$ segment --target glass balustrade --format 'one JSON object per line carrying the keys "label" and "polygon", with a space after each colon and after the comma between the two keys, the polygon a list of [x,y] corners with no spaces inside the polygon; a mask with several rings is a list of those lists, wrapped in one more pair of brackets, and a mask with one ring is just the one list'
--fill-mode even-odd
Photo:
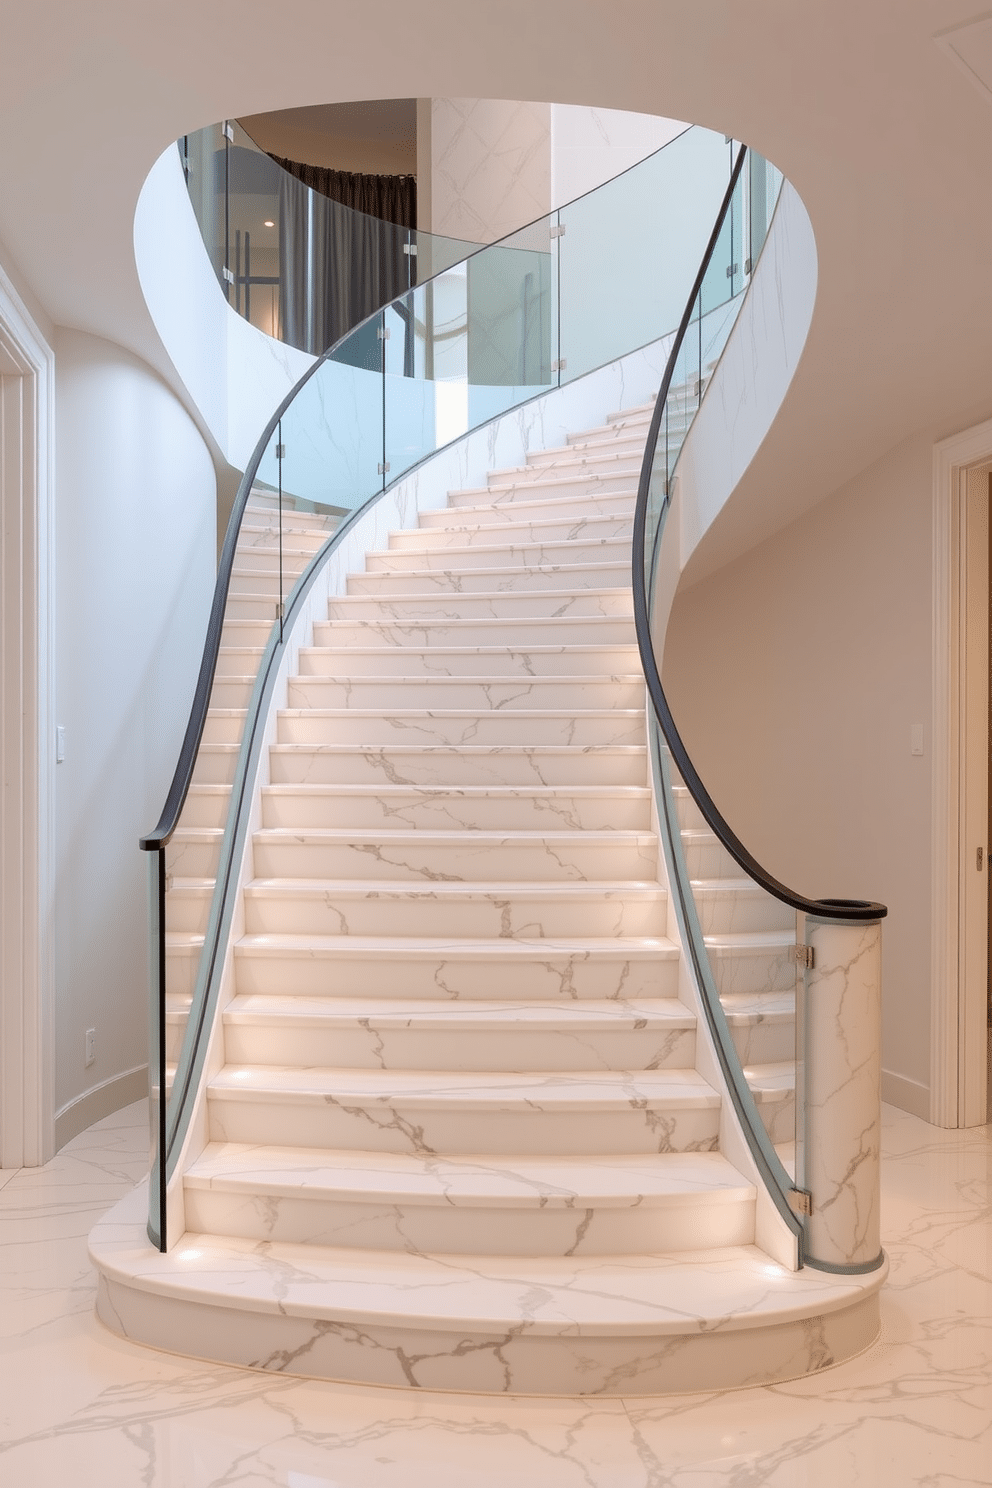
{"label": "glass balustrade", "polygon": [[[427,244],[436,272],[427,280],[411,271],[401,291],[336,342],[312,367],[271,419],[241,483],[225,541],[197,691],[179,763],[161,820],[141,845],[151,854],[154,1122],[150,1233],[163,1249],[169,1244],[165,1191],[185,1135],[202,1072],[226,949],[266,695],[285,632],[309,578],[349,520],[428,456],[504,412],[675,332],[726,191],[734,154],[725,137],[692,127],[625,175],[492,246],[448,258],[437,239]],[[184,156],[201,227],[233,307],[263,318],[263,280],[279,277],[284,331],[286,258],[264,258],[255,236],[271,219],[285,240],[284,217],[269,217],[275,198],[269,166],[237,156],[249,151],[235,128],[186,137]],[[737,177],[732,196],[734,216],[721,230],[677,356],[653,491],[655,534],[678,451],[726,338],[748,274],[741,245],[755,240],[749,178]],[[281,213],[294,189],[279,179]],[[769,211],[766,179],[760,228],[763,239]]]}

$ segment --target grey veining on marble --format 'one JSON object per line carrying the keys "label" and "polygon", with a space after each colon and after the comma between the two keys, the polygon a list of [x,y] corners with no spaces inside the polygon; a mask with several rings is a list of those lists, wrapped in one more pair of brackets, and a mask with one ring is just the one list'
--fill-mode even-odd
{"label": "grey veining on marble", "polygon": [[942,1132],[889,1107],[883,1121],[883,1238],[893,1269],[881,1297],[883,1337],[868,1353],[808,1379],[758,1389],[681,1395],[663,1400],[486,1398],[340,1385],[210,1365],[141,1347],[109,1334],[93,1316],[94,1279],[84,1249],[93,1214],[124,1194],[148,1160],[145,1111],[137,1106],[90,1129],[40,1172],[17,1174],[0,1189],[3,1306],[0,1319],[4,1411],[0,1439],[0,1478],[14,1488],[133,1488],[480,1488],[782,1488],[988,1488],[992,1455],[992,1128]]}

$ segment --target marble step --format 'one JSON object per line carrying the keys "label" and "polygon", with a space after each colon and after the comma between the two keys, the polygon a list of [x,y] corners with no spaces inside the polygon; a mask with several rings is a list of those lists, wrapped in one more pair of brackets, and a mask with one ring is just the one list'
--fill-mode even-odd
{"label": "marble step", "polygon": [[[324,880],[256,879],[244,889],[245,927],[248,934],[297,934],[466,938],[540,938],[665,936],[667,925],[667,893],[660,885],[641,881],[570,882],[564,886],[514,881],[477,886],[445,882],[417,883],[409,881],[357,880],[341,883]],[[176,929],[203,930],[212,886],[209,881],[185,881],[173,889],[174,910],[168,922]]]}
{"label": "marble step", "polygon": [[[525,468],[541,472],[596,473],[620,470],[633,475],[636,480],[640,473],[645,441],[644,436],[632,435],[626,440],[593,441],[587,440],[555,449],[527,452]],[[515,467],[514,474],[522,468]]]}
{"label": "marble step", "polygon": [[302,527],[288,515],[281,529],[277,521],[243,521],[239,532],[238,549],[257,546],[278,549],[280,535],[284,544],[294,550],[312,555],[317,552],[333,531],[318,527],[310,528]]}
{"label": "marble step", "polygon": [[551,497],[581,497],[587,494],[636,493],[638,482],[638,472],[597,473],[554,476],[524,467],[518,474],[500,472],[490,476],[487,485],[479,487],[465,487],[449,493],[449,506],[480,505],[487,501],[491,503],[513,503],[518,500],[533,500],[537,489]]}
{"label": "marble step", "polygon": [[216,672],[217,677],[235,677],[249,675],[256,676],[265,653],[265,646],[226,646],[222,645],[218,652]]}
{"label": "marble step", "polygon": [[264,649],[273,628],[273,618],[258,619],[248,618],[237,619],[225,614],[221,643],[221,647]]}
{"label": "marble step", "polygon": [[491,530],[528,522],[547,522],[562,523],[599,517],[631,519],[635,504],[635,494],[633,490],[625,492],[543,497],[536,492],[533,499],[504,503],[480,502],[476,504],[460,503],[436,510],[420,513],[418,529],[407,529],[425,534],[469,523],[473,530],[486,529]]}
{"label": "marble step", "polygon": [[366,574],[417,575],[440,572],[461,575],[475,570],[491,573],[504,570],[573,568],[600,567],[605,564],[630,567],[631,542],[629,535],[597,537],[551,540],[544,542],[508,541],[466,542],[412,549],[394,548],[367,553],[366,558]]}
{"label": "marble step", "polygon": [[[560,617],[534,616],[413,618],[405,622],[390,620],[350,620],[343,618],[315,624],[313,635],[314,648],[346,647],[350,649],[382,648],[388,646],[399,651],[446,649],[466,650],[476,648],[517,652],[530,647],[563,649],[612,647],[637,648],[632,615],[618,614]],[[632,669],[641,670],[639,660]]]}
{"label": "marble step", "polygon": [[[451,745],[526,745],[533,748],[545,745],[642,745],[646,740],[643,708],[563,710],[513,709],[505,707],[496,711],[463,709],[391,709],[388,714],[379,709],[284,709],[279,711],[277,743],[358,744],[373,748],[407,743]],[[205,732],[210,742],[236,742],[243,727],[243,710],[227,709],[222,716],[208,718]]]}
{"label": "marble step", "polygon": [[489,1255],[497,1233],[503,1256],[630,1255],[747,1244],[754,1240],[754,1189],[719,1153],[671,1153],[660,1156],[558,1157],[554,1161],[507,1154],[441,1158],[402,1153],[377,1153],[211,1143],[184,1176],[186,1219],[190,1229],[215,1235],[334,1248],[351,1247],[424,1254]]}
{"label": "marble step", "polygon": [[166,986],[169,998],[180,999],[184,1006],[188,1004],[194,990],[197,970],[204,942],[204,933],[188,932],[170,928],[166,933]]}
{"label": "marble step", "polygon": [[[650,831],[650,793],[647,787],[581,787],[569,789],[552,787],[409,787],[402,785],[317,785],[309,782],[304,785],[272,785],[262,789],[262,826],[304,831],[316,828],[422,828],[432,831],[488,830],[621,830]],[[203,820],[197,825],[223,825],[226,818],[226,793],[223,787],[199,788],[217,795],[197,797],[205,818],[208,804],[215,807],[216,821]]]}
{"label": "marble step", "polygon": [[[282,506],[282,521],[299,530],[326,534],[334,531],[340,516],[328,512],[299,510],[292,504],[293,498],[284,496]],[[280,516],[280,506],[277,494],[273,494],[250,505],[246,510],[245,519],[256,525],[277,524]]]}
{"label": "marble step", "polygon": [[728,879],[709,879],[693,880],[691,886],[701,929],[706,934],[778,930],[795,932],[795,910],[773,897],[750,879],[741,877]]}
{"label": "marble step", "polygon": [[627,490],[636,489],[640,475],[643,455],[643,448],[640,453],[627,451],[616,452],[574,453],[570,450],[547,452],[558,457],[537,461],[528,460],[527,465],[506,468],[489,477],[489,489],[498,491],[510,487],[543,489],[546,485],[553,491],[564,489],[581,491],[583,482],[618,482],[612,489]]}
{"label": "marble step", "polygon": [[796,1063],[795,995],[791,992],[747,993],[727,994],[721,1000],[739,1057],[743,1066]]}
{"label": "marble step", "polygon": [[275,542],[263,542],[259,534],[254,534],[258,541],[239,541],[236,560],[237,571],[243,575],[265,573],[278,575],[281,559],[283,572],[298,574],[307,566],[320,542],[314,547],[294,543],[289,534],[285,534],[281,554],[277,534]]}
{"label": "marble step", "polygon": [[[290,677],[288,687],[288,708],[380,710],[401,713],[413,710],[534,711],[632,710],[644,704],[644,681],[641,675],[611,677],[599,674],[591,676],[490,677],[414,675],[378,677],[356,676],[343,678],[315,675]],[[214,693],[220,706],[241,706],[240,695],[253,689],[255,677],[215,679]]]}
{"label": "marble step", "polygon": [[681,834],[686,866],[691,881],[739,879],[742,871],[736,861],[723,846],[715,834],[707,828],[703,829],[693,827],[682,829]]}
{"label": "marble step", "polygon": [[[433,597],[461,595],[538,591],[547,591],[557,597],[565,597],[576,591],[619,587],[630,582],[629,545],[624,544],[625,556],[612,561],[561,562],[530,565],[518,562],[516,566],[495,564],[488,567],[420,569],[398,572],[352,573],[347,577],[347,594],[357,596],[381,596],[387,601],[422,595]],[[278,581],[273,579],[273,593],[278,592]]]}
{"label": "marble step", "polygon": [[505,524],[494,531],[492,524],[464,524],[390,532],[388,551],[368,555],[367,566],[380,567],[379,559],[384,556],[407,559],[411,565],[431,555],[450,555],[462,563],[474,552],[548,552],[551,556],[538,561],[576,561],[572,558],[559,559],[558,553],[583,552],[589,547],[608,542],[623,543],[630,547],[632,526],[631,513],[618,516],[587,516],[553,520],[546,517]]}
{"label": "marble step", "polygon": [[[640,658],[636,645],[576,645],[528,644],[525,649],[522,643],[514,650],[510,644],[496,645],[324,645],[301,647],[298,656],[299,675],[303,677],[455,677],[608,677],[640,675]],[[244,672],[250,671],[251,654],[240,652],[228,655],[227,664],[234,673],[240,660]]]}
{"label": "marble step", "polygon": [[[386,829],[332,828],[290,829],[262,828],[253,837],[254,870],[257,877],[433,879],[478,882],[497,880],[643,879],[657,877],[657,839],[652,833],[635,831],[553,831]],[[188,848],[176,870],[183,877],[211,876],[220,830],[196,829],[182,833]]]}
{"label": "marble step", "polygon": [[[243,935],[234,947],[238,994],[316,998],[419,999],[434,998],[488,1000],[505,998],[510,987],[516,1000],[673,998],[677,991],[678,949],[664,937],[575,937],[565,940],[456,938],[340,935],[266,935]],[[177,977],[175,991],[187,991]]]}
{"label": "marble step", "polygon": [[225,1067],[207,1083],[209,1140],[428,1154],[497,1153],[595,1155],[717,1150],[720,1096],[692,1069],[622,1072],[573,1071],[536,1073],[354,1070],[322,1067]]}
{"label": "marble step", "polygon": [[182,828],[223,827],[226,822],[231,794],[230,786],[226,784],[193,784],[190,788],[180,819]]}
{"label": "marble step", "polygon": [[796,1116],[795,1093],[796,1069],[794,1060],[749,1064],[744,1067],[744,1075],[755,1101],[764,1126],[773,1144],[794,1142],[796,1138]]}
{"label": "marble step", "polygon": [[421,619],[436,619],[450,622],[465,619],[509,619],[526,617],[532,620],[601,617],[632,617],[633,605],[628,572],[622,584],[571,591],[554,589],[510,590],[494,588],[483,592],[439,593],[361,595],[351,594],[331,599],[328,604],[328,620],[369,620],[383,625],[398,621],[411,624]]}
{"label": "marble step", "polygon": [[715,982],[720,995],[784,992],[793,993],[796,985],[797,964],[794,957],[795,929],[706,935],[704,939]]}
{"label": "marble step", "polygon": [[[444,787],[491,785],[504,786],[548,785],[569,787],[605,784],[640,787],[646,782],[647,756],[645,745],[556,745],[538,746],[516,745],[420,745],[356,746],[336,744],[274,744],[270,749],[270,773],[273,783],[438,785]],[[234,746],[214,745],[210,754],[201,749],[198,765],[222,779],[229,779],[236,753]]]}
{"label": "marble step", "polygon": [[238,756],[239,746],[235,743],[213,742],[202,742],[198,752],[192,779],[194,783],[203,785],[216,784],[232,785]]}
{"label": "marble step", "polygon": [[230,1065],[332,1066],[350,1069],[484,1071],[650,1070],[693,1067],[695,1058],[695,1016],[679,1000],[658,998],[537,1001],[533,999],[446,1001],[442,998],[357,998],[238,993],[223,1011],[225,1057]]}
{"label": "marble step", "polygon": [[698,1250],[618,1256],[433,1256],[386,1249],[328,1247],[188,1232],[172,1252],[162,1255],[146,1239],[148,1192],[143,1183],[109,1212],[90,1234],[90,1257],[99,1274],[97,1313],[110,1331],[171,1353],[197,1355],[236,1366],[381,1386],[505,1394],[625,1397],[673,1392],[703,1392],[788,1380],[866,1349],[879,1330],[878,1291],[885,1278],[885,1266],[867,1277],[834,1276],[810,1268],[787,1274],[755,1246],[727,1246],[699,1255]]}
{"label": "marble step", "polygon": [[305,564],[285,565],[281,578],[277,565],[253,568],[242,562],[242,555],[239,555],[237,567],[231,569],[229,596],[257,601],[268,599],[272,604],[282,595],[288,595]]}
{"label": "marble step", "polygon": [[246,715],[246,707],[216,706],[209,709],[205,722],[201,750],[204,745],[239,745],[242,737]]}
{"label": "marble step", "polygon": [[225,610],[225,628],[233,621],[249,621],[264,625],[266,636],[270,633],[276,618],[275,598],[273,594],[262,594],[238,591],[232,587],[229,593]]}
{"label": "marble step", "polygon": [[185,879],[215,879],[223,835],[223,827],[187,827],[181,825],[173,835],[167,851],[167,871],[175,877]]}

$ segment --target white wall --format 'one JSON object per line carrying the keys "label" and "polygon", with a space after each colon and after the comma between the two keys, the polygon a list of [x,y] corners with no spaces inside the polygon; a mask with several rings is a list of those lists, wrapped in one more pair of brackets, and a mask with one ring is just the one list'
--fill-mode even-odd
{"label": "white wall", "polygon": [[[804,894],[879,899],[890,907],[883,928],[883,1094],[926,1118],[929,1084],[931,872],[931,619],[932,431],[921,431],[761,546],[677,596],[668,633],[663,672],[677,722],[699,771],[729,823],[769,871]],[[910,755],[910,728],[925,723],[925,754]]]}
{"label": "white wall", "polygon": [[436,234],[479,243],[489,243],[546,214],[551,209],[551,106],[545,103],[465,98],[433,98],[431,110],[431,231]]}
{"label": "white wall", "polygon": [[629,168],[669,142],[687,127],[683,122],[653,115],[574,105],[554,104],[551,108],[551,201],[556,207],[572,201]]}
{"label": "white wall", "polygon": [[[66,758],[56,769],[56,927],[55,1094],[57,1143],[144,1091],[147,1038],[146,862],[136,839],[156,822],[174,766],[196,676],[215,571],[215,477],[209,451],[189,416],[155,373],[121,347],[82,333],[60,329],[56,335],[56,714],[66,731]],[[84,1068],[85,1029],[96,1028],[96,1062]]]}

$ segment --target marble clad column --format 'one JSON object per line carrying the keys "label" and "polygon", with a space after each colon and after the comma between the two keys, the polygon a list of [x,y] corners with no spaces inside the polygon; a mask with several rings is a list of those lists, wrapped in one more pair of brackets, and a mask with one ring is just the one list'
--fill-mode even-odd
{"label": "marble clad column", "polygon": [[813,947],[814,966],[805,973],[804,1043],[804,1106],[799,1112],[803,1172],[799,1180],[812,1196],[812,1212],[807,1221],[807,1258],[810,1264],[868,1269],[881,1260],[879,1213],[880,1158],[881,921],[851,923],[806,916],[806,943]]}

